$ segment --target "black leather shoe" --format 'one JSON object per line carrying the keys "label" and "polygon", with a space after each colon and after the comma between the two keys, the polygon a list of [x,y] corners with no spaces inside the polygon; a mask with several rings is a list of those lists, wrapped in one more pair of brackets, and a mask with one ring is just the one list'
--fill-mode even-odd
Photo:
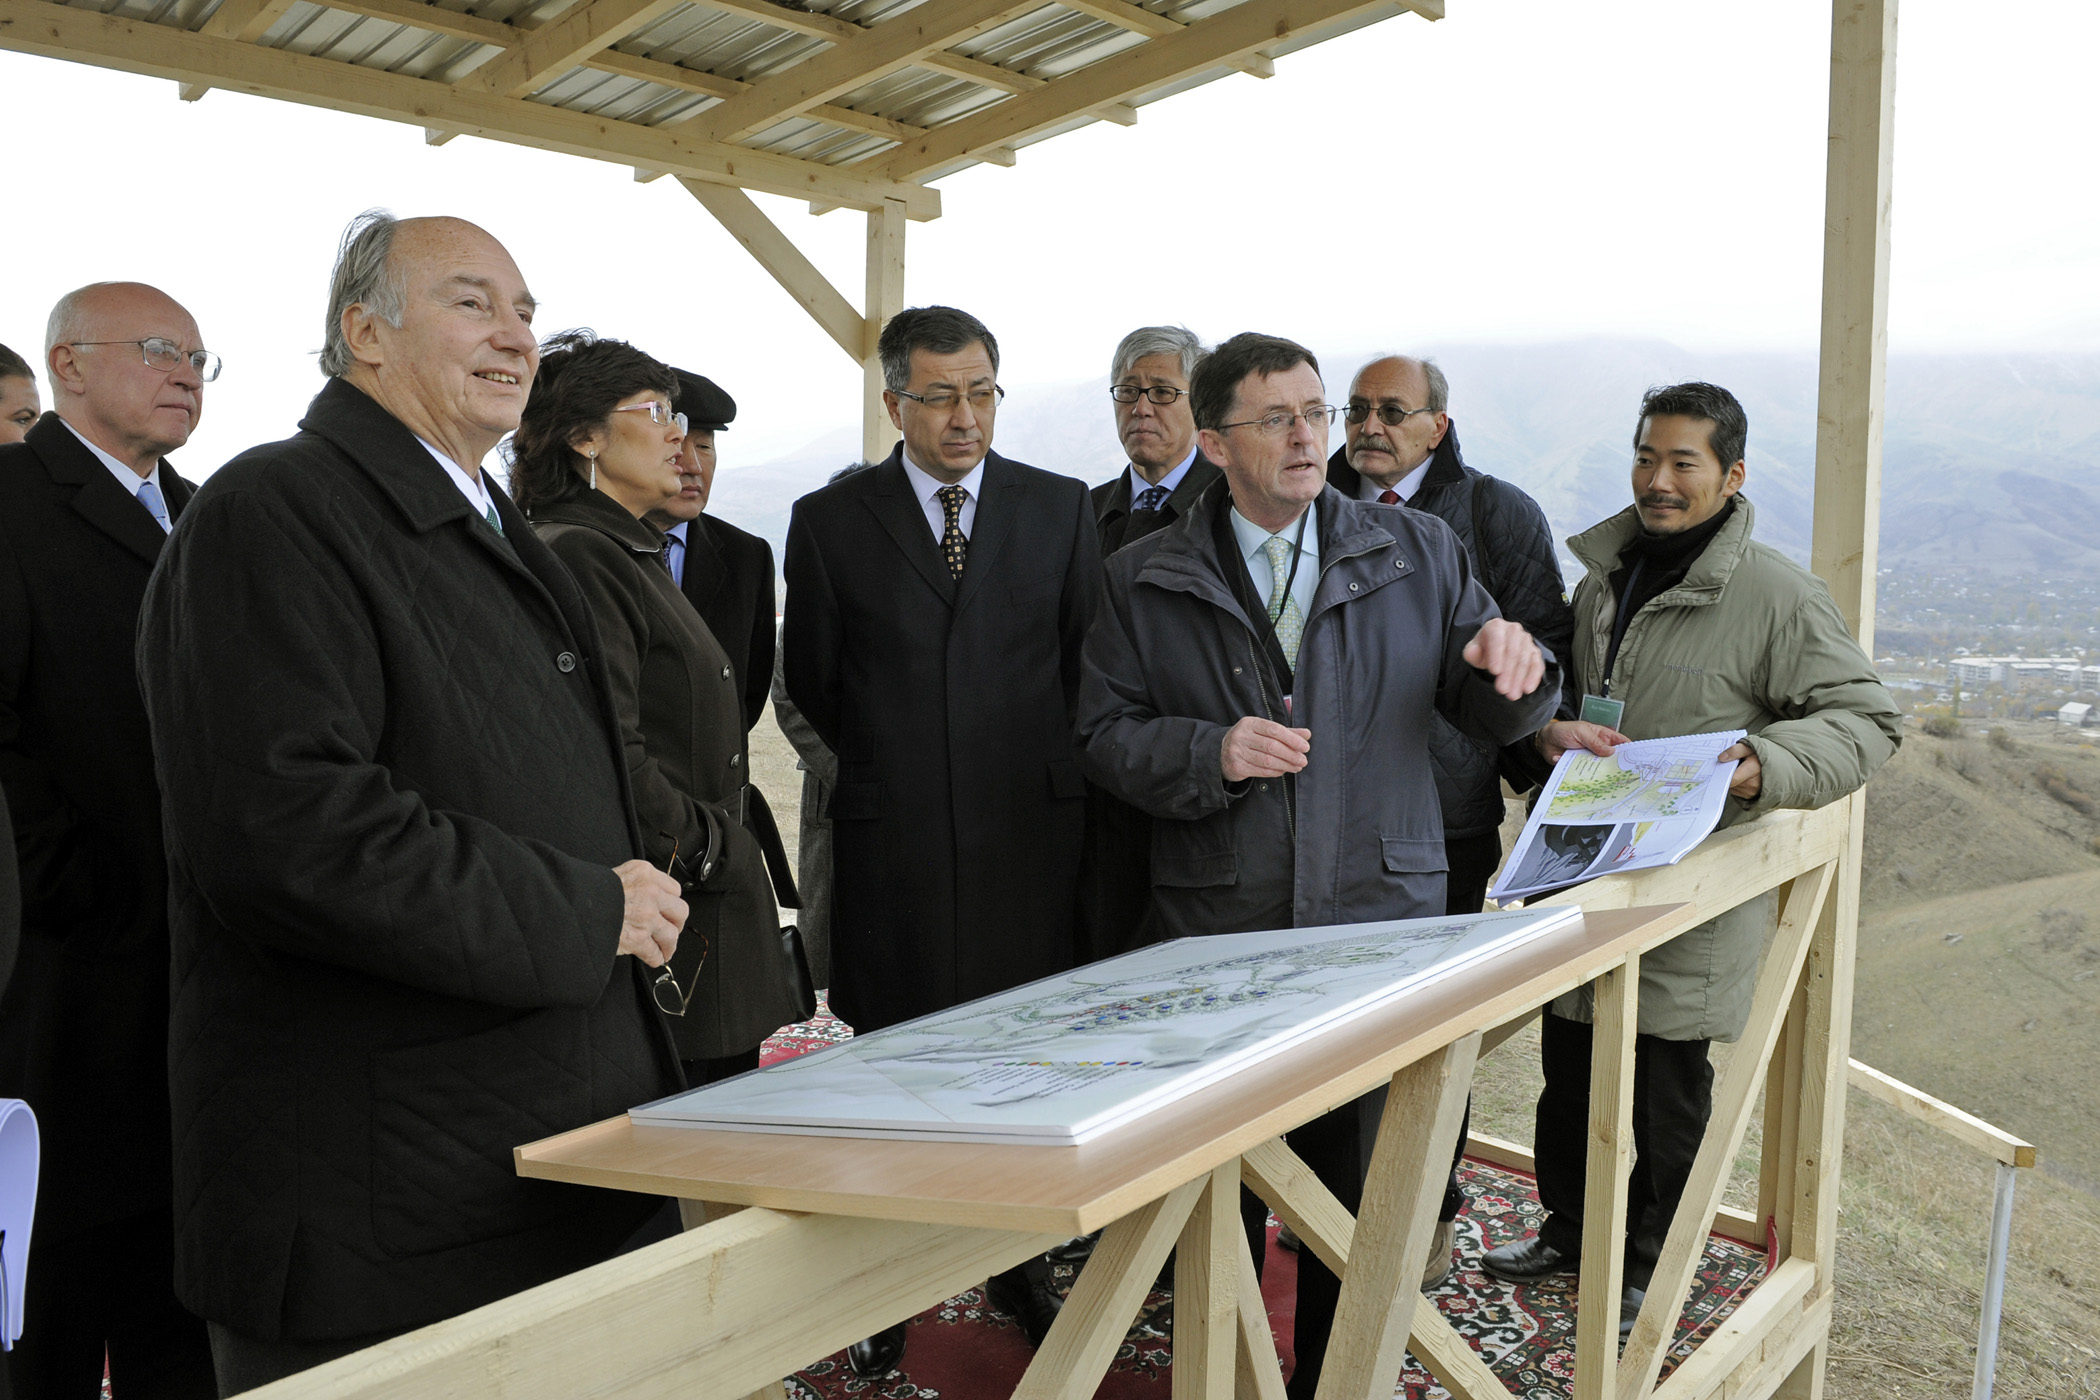
{"label": "black leather shoe", "polygon": [[904,1354],[906,1341],[906,1324],[900,1323],[881,1330],[869,1337],[851,1344],[847,1350],[849,1365],[856,1376],[862,1379],[875,1379],[885,1376],[897,1368]]}
{"label": "black leather shoe", "polygon": [[1481,1259],[1482,1269],[1492,1276],[1505,1281],[1519,1283],[1532,1282],[1557,1272],[1574,1270],[1578,1260],[1548,1245],[1536,1235],[1486,1252]]}
{"label": "black leather shoe", "polygon": [[1062,1308],[1062,1300],[1049,1285],[1046,1271],[1024,1265],[990,1277],[986,1285],[986,1299],[993,1307],[1021,1324],[1033,1346],[1040,1346]]}
{"label": "black leather shoe", "polygon": [[1620,1304],[1619,1335],[1622,1345],[1629,1338],[1645,1300],[1645,1289],[1628,1285],[1623,1289]]}
{"label": "black leather shoe", "polygon": [[1053,1263],[1074,1265],[1083,1264],[1091,1255],[1098,1243],[1101,1234],[1097,1231],[1091,1234],[1076,1237],[1046,1251],[1045,1257]]}

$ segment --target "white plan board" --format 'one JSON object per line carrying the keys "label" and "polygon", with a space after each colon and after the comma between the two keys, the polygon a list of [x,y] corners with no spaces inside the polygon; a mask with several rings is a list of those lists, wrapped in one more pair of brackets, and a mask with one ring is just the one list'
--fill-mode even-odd
{"label": "white plan board", "polygon": [[1723,813],[1737,762],[1717,763],[1715,758],[1746,736],[1743,730],[1627,742],[1605,757],[1577,747],[1562,754],[1489,896],[1498,901],[1520,898],[1603,876],[1677,863],[1713,831]]}
{"label": "white plan board", "polygon": [[1579,917],[1580,909],[1558,908],[1199,937],[1155,945],[631,1110],[637,1124],[838,1136],[1063,1145],[1082,1143],[1311,1036],[1402,998],[1427,995],[1449,975]]}

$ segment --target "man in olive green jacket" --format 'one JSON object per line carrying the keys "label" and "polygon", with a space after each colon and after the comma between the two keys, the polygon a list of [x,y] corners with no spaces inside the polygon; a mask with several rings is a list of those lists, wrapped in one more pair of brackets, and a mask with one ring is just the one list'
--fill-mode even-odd
{"label": "man in olive green jacket", "polygon": [[[1550,723],[1536,738],[1547,760],[1580,745],[1603,755],[1624,741],[1742,729],[1749,735],[1721,756],[1738,761],[1722,826],[1749,820],[1776,808],[1819,808],[1861,787],[1900,742],[1900,714],[1821,581],[1771,547],[1752,541],[1755,510],[1741,493],[1747,425],[1741,406],[1724,388],[1696,383],[1651,390],[1642,403],[1632,475],[1635,505],[1568,541],[1585,574],[1574,591],[1575,641],[1569,664],[1585,698],[1583,719]],[[1641,959],[1634,1115],[1637,1161],[1630,1179],[1622,1333],[1637,1312],[1704,1132],[1711,1105],[1710,1042],[1734,1042],[1745,1028],[1761,952],[1776,923],[1777,892],[1767,892],[1673,939]],[[1542,1057],[1546,1083],[1537,1109],[1536,1152],[1540,1197],[1549,1214],[1538,1235],[1488,1252],[1482,1266],[1498,1277],[1522,1283],[1576,1267],[1581,1241],[1590,1058],[1591,997],[1585,987],[1553,1002],[1542,1022]]]}

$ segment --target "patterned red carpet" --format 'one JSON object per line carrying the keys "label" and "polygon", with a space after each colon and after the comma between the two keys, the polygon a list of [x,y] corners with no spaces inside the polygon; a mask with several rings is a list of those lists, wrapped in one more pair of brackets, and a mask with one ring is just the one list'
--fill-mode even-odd
{"label": "patterned red carpet", "polygon": [[[1543,1214],[1528,1176],[1469,1160],[1461,1174],[1469,1203],[1459,1222],[1459,1265],[1435,1296],[1440,1309],[1489,1362],[1518,1400],[1560,1400],[1572,1387],[1575,1284],[1572,1274],[1521,1288],[1491,1279],[1476,1268],[1483,1250],[1532,1232]],[[972,1289],[912,1319],[902,1369],[876,1381],[854,1377],[841,1352],[789,1378],[792,1400],[990,1400],[1011,1394],[1033,1354],[1019,1326],[986,1305],[980,1289]],[[1764,1273],[1765,1256],[1729,1239],[1711,1237],[1664,1374],[1715,1327]],[[1170,1300],[1165,1292],[1154,1292],[1122,1345],[1098,1393],[1100,1400],[1166,1400],[1170,1393],[1171,1323],[1162,1315],[1156,1328],[1150,1321]],[[1274,1244],[1264,1266],[1263,1291],[1287,1376],[1293,1363],[1290,1346],[1297,1257]],[[844,1039],[850,1032],[820,1006],[817,1020],[785,1030],[766,1044],[764,1059],[769,1064]],[[1410,1358],[1395,1393],[1397,1400],[1445,1400],[1446,1392]],[[1061,1267],[1057,1286],[1069,1289],[1073,1271]]]}

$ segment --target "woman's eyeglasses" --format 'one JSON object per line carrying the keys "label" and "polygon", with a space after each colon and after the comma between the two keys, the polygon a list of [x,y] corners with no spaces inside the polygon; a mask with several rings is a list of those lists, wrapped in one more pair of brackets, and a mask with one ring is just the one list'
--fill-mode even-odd
{"label": "woman's eyeglasses", "polygon": [[686,414],[673,412],[669,406],[660,400],[652,400],[645,403],[616,407],[612,412],[647,412],[652,423],[661,426],[675,424],[682,436],[688,431],[688,420]]}
{"label": "woman's eyeglasses", "polygon": [[[652,995],[659,1008],[667,1015],[681,1017],[687,1012],[692,997],[696,992],[700,975],[711,948],[705,935],[695,932],[690,935],[699,937],[702,949],[701,958],[694,968],[690,985],[681,991],[668,961],[652,984]],[[664,869],[676,879],[678,844],[674,838],[671,852]]]}

